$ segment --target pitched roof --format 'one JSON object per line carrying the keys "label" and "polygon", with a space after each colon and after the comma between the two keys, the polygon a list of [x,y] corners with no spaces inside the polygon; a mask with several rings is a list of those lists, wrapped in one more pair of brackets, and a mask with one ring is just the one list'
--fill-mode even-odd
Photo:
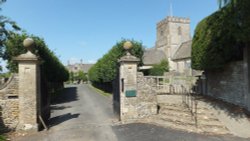
{"label": "pitched roof", "polygon": [[182,43],[174,55],[172,59],[173,61],[178,60],[191,58],[191,52],[192,40],[185,42]]}
{"label": "pitched roof", "polygon": [[151,49],[147,49],[144,51],[143,60],[144,65],[150,65],[157,64],[161,62],[161,60],[167,59],[165,53],[161,50],[159,50],[155,48],[149,48]]}
{"label": "pitched roof", "polygon": [[94,64],[83,64],[83,70],[86,74],[89,70]]}
{"label": "pitched roof", "polygon": [[72,64],[65,66],[67,67],[69,71],[77,71],[81,70],[85,72],[86,74],[88,71],[94,64],[87,64],[75,63],[77,64]]}

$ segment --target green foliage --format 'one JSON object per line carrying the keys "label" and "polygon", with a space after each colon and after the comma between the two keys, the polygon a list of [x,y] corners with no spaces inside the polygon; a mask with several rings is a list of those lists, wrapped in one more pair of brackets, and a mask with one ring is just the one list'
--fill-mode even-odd
{"label": "green foliage", "polygon": [[87,81],[87,77],[86,73],[82,72],[84,71],[79,71],[77,74],[76,79],[79,81],[83,81],[83,82]]}
{"label": "green foliage", "polygon": [[218,69],[223,67],[228,62],[242,59],[243,55],[243,47],[247,46],[250,39],[250,14],[248,8],[250,5],[250,0],[237,0],[237,2],[232,2],[228,4],[224,7],[210,16],[204,19],[200,22],[196,28],[192,46],[192,68],[197,70],[214,69]]}
{"label": "green foliage", "polygon": [[[96,64],[92,67],[91,68],[88,73],[90,81],[95,82],[101,83],[110,82],[115,79],[116,75],[117,75],[118,63],[118,59],[125,55],[125,50],[123,49],[123,45],[126,40],[122,40],[113,46],[111,50],[100,59],[98,60]],[[131,50],[131,54],[139,58],[140,58],[141,61],[139,65],[142,65],[142,61],[143,51],[142,43],[132,40],[131,40],[133,47]]]}
{"label": "green foliage", "polygon": [[153,65],[153,69],[152,67],[149,71],[149,75],[156,76],[163,76],[165,72],[168,72],[169,70],[169,65],[168,60],[163,60],[158,64]]}
{"label": "green foliage", "polygon": [[0,74],[0,78],[9,78],[11,75],[11,73],[7,72],[9,73],[2,73]]}
{"label": "green foliage", "polygon": [[[20,30],[20,26],[19,28],[16,23],[8,18],[2,15],[0,15],[0,57],[3,57],[4,47],[4,43],[6,40],[10,35],[10,30],[16,30],[16,31]],[[7,1],[5,0],[0,0],[0,6],[4,3],[5,2]],[[2,68],[0,65],[0,70],[2,70]],[[0,8],[0,12],[2,10],[1,7]],[[9,27],[13,27],[11,28],[9,28]],[[6,27],[7,27],[8,27],[7,29]]]}
{"label": "green foliage", "polygon": [[7,64],[7,68],[12,72],[17,72],[17,63],[13,61],[13,57],[15,57],[26,52],[27,51],[23,46],[23,40],[28,37],[32,38],[35,42],[35,47],[34,45],[33,53],[34,53],[40,57],[43,61],[42,66],[41,64],[42,71],[46,76],[49,82],[63,82],[68,80],[69,74],[65,67],[64,66],[59,60],[56,56],[47,46],[42,38],[32,35],[30,36],[26,34],[25,33],[21,34],[14,33],[12,32],[10,37],[5,42],[6,50],[4,55],[3,58],[8,61]]}
{"label": "green foliage", "polygon": [[6,139],[6,137],[2,135],[0,135],[0,141],[5,141]]}

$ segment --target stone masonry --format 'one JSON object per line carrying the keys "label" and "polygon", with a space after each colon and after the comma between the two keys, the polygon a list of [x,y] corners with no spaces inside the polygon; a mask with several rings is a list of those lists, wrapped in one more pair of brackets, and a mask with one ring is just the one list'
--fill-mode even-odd
{"label": "stone masonry", "polygon": [[[156,114],[157,113],[156,92],[156,91],[152,89],[151,85],[149,84],[150,82],[145,79],[144,78],[142,73],[137,72],[137,64],[139,61],[139,59],[133,56],[128,53],[127,55],[122,57],[119,61],[120,65],[119,76],[119,87],[120,89],[118,95],[119,95],[120,119],[123,122],[127,122],[132,121],[152,115]],[[118,101],[114,101],[115,104]]]}
{"label": "stone masonry", "polygon": [[30,130],[38,130],[38,115],[41,115],[40,104],[40,64],[39,66],[40,61],[38,57],[29,51],[25,54],[23,54],[15,58],[16,61],[18,61],[19,79],[19,88],[18,86],[19,92],[19,107],[20,111],[19,116],[19,121],[20,123],[18,127],[19,129]]}
{"label": "stone masonry", "polygon": [[223,70],[217,71],[208,71],[206,72],[207,84],[207,95],[217,98],[221,99],[230,103],[244,107],[246,106],[245,100],[246,96],[244,92],[244,85],[245,87],[244,80],[243,65],[243,61],[239,61],[237,62],[233,62],[227,65]]}
{"label": "stone masonry", "polygon": [[14,74],[8,81],[7,83],[3,85],[0,89],[0,132],[8,130],[33,130],[37,131],[39,123],[38,116],[41,115],[41,104],[40,99],[41,101],[40,74],[40,59],[30,51],[33,43],[34,43],[32,39],[27,39],[24,41],[24,45],[29,51],[26,53],[14,58],[14,60],[18,62],[18,74]]}
{"label": "stone masonry", "polygon": [[8,81],[0,90],[0,118],[2,123],[0,123],[0,129],[6,129],[6,128],[10,129],[14,129],[18,124],[19,112],[19,108],[18,104],[19,100],[18,93],[18,76],[17,74],[13,74]]}

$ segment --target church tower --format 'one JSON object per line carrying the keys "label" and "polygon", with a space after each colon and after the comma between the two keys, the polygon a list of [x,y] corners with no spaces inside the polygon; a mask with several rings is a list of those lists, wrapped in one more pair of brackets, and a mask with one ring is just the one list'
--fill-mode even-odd
{"label": "church tower", "polygon": [[180,45],[184,42],[191,40],[190,29],[190,20],[189,18],[173,17],[168,16],[157,24],[157,35],[156,48],[164,51],[168,59],[170,67],[170,70],[172,70],[176,68],[175,64],[171,59],[177,50]]}

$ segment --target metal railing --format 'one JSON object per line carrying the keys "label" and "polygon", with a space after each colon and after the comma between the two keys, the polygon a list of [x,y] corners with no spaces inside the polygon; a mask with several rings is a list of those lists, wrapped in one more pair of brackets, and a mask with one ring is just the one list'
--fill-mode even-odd
{"label": "metal railing", "polygon": [[191,88],[187,89],[183,86],[182,87],[182,100],[183,104],[187,107],[191,114],[193,119],[194,119],[195,123],[195,126],[198,127],[197,116],[197,107],[198,103],[197,98],[197,94],[196,94],[194,89],[194,92]]}

